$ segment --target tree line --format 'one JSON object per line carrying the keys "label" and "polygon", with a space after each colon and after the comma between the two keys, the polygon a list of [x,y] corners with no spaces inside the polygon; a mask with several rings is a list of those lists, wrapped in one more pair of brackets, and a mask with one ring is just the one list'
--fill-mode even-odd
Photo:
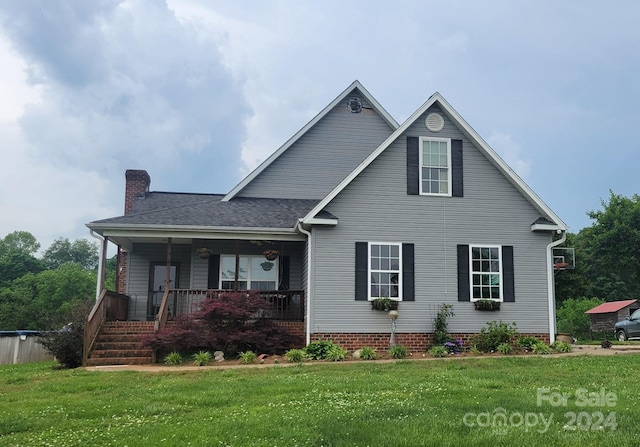
{"label": "tree line", "polygon": [[627,197],[610,191],[609,198],[601,200],[601,209],[586,212],[593,224],[575,233],[568,233],[565,245],[576,249],[575,270],[560,271],[556,275],[556,290],[558,330],[564,332],[571,332],[579,336],[585,336],[589,329],[589,320],[584,312],[604,302],[632,299],[640,299],[640,198],[637,194]]}
{"label": "tree line", "polygon": [[[66,238],[58,238],[39,256],[40,244],[32,234],[26,231],[15,231],[0,239],[0,330],[43,330],[60,329],[76,308],[90,306],[95,299],[98,258],[98,245],[85,239],[70,240]],[[115,258],[107,262],[107,286],[112,288],[115,281]]]}

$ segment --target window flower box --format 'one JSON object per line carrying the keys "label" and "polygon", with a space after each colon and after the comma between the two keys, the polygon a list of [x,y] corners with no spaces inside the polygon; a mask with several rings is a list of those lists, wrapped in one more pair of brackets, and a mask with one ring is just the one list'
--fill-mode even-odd
{"label": "window flower box", "polygon": [[391,310],[398,310],[398,301],[387,298],[376,298],[376,299],[371,300],[372,311],[373,310],[383,311],[387,312]]}
{"label": "window flower box", "polygon": [[502,304],[498,301],[486,299],[481,299],[476,301],[475,300],[474,305],[476,310],[485,311],[496,311],[500,310],[500,304]]}

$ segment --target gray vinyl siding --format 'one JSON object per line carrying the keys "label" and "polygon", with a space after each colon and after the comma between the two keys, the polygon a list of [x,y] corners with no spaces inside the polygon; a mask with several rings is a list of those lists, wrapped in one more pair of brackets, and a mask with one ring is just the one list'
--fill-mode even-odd
{"label": "gray vinyl siding", "polygon": [[[371,311],[369,302],[355,301],[355,241],[402,242],[415,243],[415,302],[400,302],[397,330],[401,332],[433,332],[433,318],[442,303],[453,304],[455,316],[450,319],[449,328],[450,332],[476,332],[490,320],[515,321],[520,331],[549,333],[546,258],[546,246],[551,240],[549,233],[532,233],[529,226],[541,215],[447,118],[443,131],[433,135],[424,127],[424,116],[420,118],[330,203],[326,209],[340,219],[336,228],[315,228],[315,272],[313,332],[389,332],[390,324],[385,312]],[[457,302],[457,244],[483,244],[512,245],[514,249],[515,288],[516,303],[503,303],[499,312],[477,312],[471,302]],[[406,136],[429,136],[463,139],[464,197],[442,197],[406,195]]]}
{"label": "gray vinyl siding", "polygon": [[[150,271],[150,267],[151,263],[166,263],[167,248],[165,244],[134,244],[133,249],[129,255],[129,266],[128,287],[127,294],[130,298],[129,307],[129,319],[145,321],[147,313],[147,302],[149,289]],[[190,288],[191,262],[191,245],[172,244],[172,263],[178,263],[178,288]]]}
{"label": "gray vinyl siding", "polygon": [[238,196],[249,197],[321,199],[329,192],[389,136],[393,130],[383,118],[366,104],[361,114],[348,112],[345,100],[327,114],[241,191]]}

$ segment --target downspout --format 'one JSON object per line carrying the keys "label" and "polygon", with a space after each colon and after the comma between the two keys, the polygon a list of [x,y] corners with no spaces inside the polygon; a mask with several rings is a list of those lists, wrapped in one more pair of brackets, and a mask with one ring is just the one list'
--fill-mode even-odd
{"label": "downspout", "polygon": [[101,284],[103,264],[104,252],[104,242],[105,238],[96,233],[91,228],[90,235],[100,241],[99,248],[98,272],[97,276],[96,291],[96,301],[98,300],[101,292]]}
{"label": "downspout", "polygon": [[302,223],[298,220],[297,230],[301,233],[306,235],[308,243],[307,252],[307,292],[305,298],[305,302],[306,336],[306,345],[310,344],[311,322],[310,315],[311,317],[310,307],[312,290],[311,281],[312,283],[311,272],[311,261],[312,243],[311,232],[308,231],[302,228]]}
{"label": "downspout", "polygon": [[548,292],[548,305],[549,317],[550,343],[555,342],[556,329],[555,312],[555,279],[553,259],[553,249],[566,241],[566,231],[558,230],[558,233],[562,233],[562,237],[559,239],[550,243],[547,247],[547,270]]}

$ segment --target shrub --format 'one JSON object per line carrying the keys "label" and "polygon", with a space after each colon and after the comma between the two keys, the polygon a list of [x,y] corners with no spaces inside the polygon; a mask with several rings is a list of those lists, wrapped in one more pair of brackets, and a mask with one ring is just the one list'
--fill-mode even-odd
{"label": "shrub", "polygon": [[141,345],[161,352],[207,350],[219,350],[228,353],[235,353],[248,350],[273,354],[284,352],[287,347],[294,346],[301,342],[299,338],[291,334],[288,329],[265,317],[272,305],[266,301],[256,292],[226,292],[213,294],[200,303],[200,310],[183,318],[176,318],[177,325],[168,326],[157,333],[144,339]]}
{"label": "shrub", "polygon": [[572,351],[573,348],[570,343],[555,341],[551,347],[556,351],[560,353],[567,353]]}
{"label": "shrub", "polygon": [[285,358],[288,362],[299,363],[307,359],[307,355],[303,349],[289,349],[285,354]]}
{"label": "shrub", "polygon": [[535,354],[544,355],[551,354],[552,352],[551,348],[548,345],[541,341],[540,341],[533,346],[533,351]]}
{"label": "shrub", "polygon": [[449,353],[449,352],[446,347],[442,346],[436,346],[431,348],[428,352],[431,356],[440,358],[442,357],[446,357]]}
{"label": "shrub", "polygon": [[42,333],[38,341],[48,352],[52,354],[63,368],[76,368],[82,365],[83,355],[84,333],[84,327],[86,319],[90,311],[90,306],[86,303],[79,303],[69,311],[67,316],[70,323],[64,326],[61,330]]}
{"label": "shrub", "polygon": [[449,304],[442,304],[434,320],[434,345],[442,345],[451,340],[447,327],[447,319],[454,316],[453,306]]}
{"label": "shrub", "polygon": [[507,324],[501,321],[490,321],[480,331],[480,333],[474,336],[473,340],[479,350],[485,352],[494,352],[501,343],[510,343],[513,337],[517,336],[517,328],[516,323]]}
{"label": "shrub", "polygon": [[400,345],[394,345],[396,346],[392,346],[389,350],[389,354],[392,358],[397,359],[402,359],[408,356],[409,353],[407,347]]}
{"label": "shrub", "polygon": [[255,362],[257,357],[255,353],[252,351],[244,351],[246,352],[241,352],[239,355],[239,359],[241,363],[248,364],[254,363]]}
{"label": "shrub", "polygon": [[201,351],[197,353],[196,352],[193,356],[194,360],[194,365],[199,366],[205,366],[209,363],[211,359],[211,355],[210,352],[206,351]]}
{"label": "shrub", "polygon": [[505,342],[500,344],[497,347],[497,351],[502,354],[507,355],[512,353],[513,349],[510,343]]}
{"label": "shrub", "polygon": [[326,355],[325,359],[332,361],[341,361],[345,359],[347,354],[347,351],[341,347],[337,345],[333,345],[329,350]]}
{"label": "shrub", "polygon": [[376,353],[375,349],[371,347],[366,346],[360,349],[360,358],[364,360],[375,360],[376,358]]}
{"label": "shrub", "polygon": [[563,301],[561,306],[557,310],[557,323],[559,332],[570,333],[575,337],[584,338],[589,335],[590,323],[589,315],[584,312],[604,302],[603,300],[596,298],[585,298],[575,299],[571,298]]}
{"label": "shrub", "polygon": [[483,353],[478,349],[477,345],[474,344],[470,349],[470,353],[474,355],[480,355]]}
{"label": "shrub", "polygon": [[445,343],[444,342],[444,347],[450,355],[451,354],[460,354],[463,344],[462,340],[458,339],[454,340],[451,340]]}
{"label": "shrub", "polygon": [[169,366],[177,366],[182,364],[183,360],[181,354],[175,351],[165,356],[164,360],[164,364],[168,365]]}
{"label": "shrub", "polygon": [[304,348],[306,354],[310,359],[315,360],[321,360],[326,359],[329,351],[335,346],[333,342],[329,340],[319,341],[312,342]]}
{"label": "shrub", "polygon": [[518,337],[517,342],[516,342],[518,346],[526,350],[527,351],[531,351],[535,345],[541,341],[536,338],[537,337],[531,336],[521,336],[523,337]]}

